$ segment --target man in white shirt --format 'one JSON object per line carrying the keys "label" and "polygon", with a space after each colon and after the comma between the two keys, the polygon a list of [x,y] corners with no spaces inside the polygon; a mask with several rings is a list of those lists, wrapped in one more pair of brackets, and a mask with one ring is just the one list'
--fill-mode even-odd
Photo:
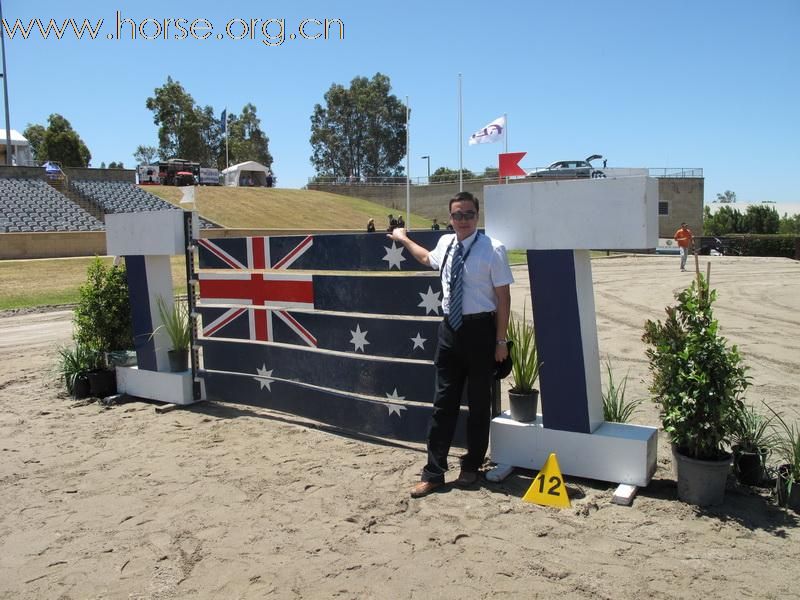
{"label": "man in white shirt", "polygon": [[479,202],[470,192],[460,192],[449,201],[450,220],[455,233],[442,236],[435,249],[430,252],[412,241],[404,228],[396,229],[387,236],[400,243],[421,263],[439,270],[442,278],[444,319],[440,325],[435,362],[437,369],[436,395],[428,433],[428,461],[422,472],[421,481],[412,488],[411,497],[423,497],[444,485],[444,474],[448,469],[447,458],[457,422],[464,384],[468,383],[467,453],[461,460],[461,471],[455,485],[464,488],[476,483],[488,447],[491,413],[491,389],[495,364],[504,360],[508,354],[506,335],[510,311],[510,288],[513,278],[502,243],[477,231]]}

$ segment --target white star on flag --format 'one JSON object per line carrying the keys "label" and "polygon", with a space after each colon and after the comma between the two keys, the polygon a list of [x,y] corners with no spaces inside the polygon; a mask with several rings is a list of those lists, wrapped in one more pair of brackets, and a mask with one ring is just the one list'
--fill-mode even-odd
{"label": "white star on flag", "polygon": [[257,376],[252,378],[257,381],[258,381],[261,389],[265,387],[271,392],[271,383],[275,380],[271,378],[273,370],[267,370],[266,365],[262,362],[262,368],[257,368]]}
{"label": "white star on flag", "polygon": [[420,333],[418,331],[416,337],[409,338],[413,343],[412,351],[417,348],[424,350],[424,342],[428,340],[426,338],[422,338]]}
{"label": "white star on flag", "polygon": [[366,339],[367,331],[360,331],[360,324],[357,323],[356,331],[350,330],[352,337],[350,343],[354,344],[354,352],[360,350],[364,352],[365,345],[371,344]]}
{"label": "white star on flag", "polygon": [[398,417],[402,416],[400,411],[408,410],[405,406],[395,404],[391,404],[387,403],[386,406],[389,412],[389,416],[395,413]]}
{"label": "white star on flag", "polygon": [[437,315],[439,314],[439,308],[442,302],[438,299],[441,292],[434,292],[429,285],[427,293],[418,292],[422,299],[422,301],[417,305],[420,307],[424,307],[426,311],[426,315],[431,312]]}
{"label": "white star on flag", "polygon": [[386,397],[389,399],[396,400],[404,400],[405,398],[406,397],[399,396],[396,388],[395,387],[392,393],[393,394],[386,393]]}
{"label": "white star on flag", "polygon": [[401,245],[399,248],[393,240],[391,248],[387,247],[384,247],[386,253],[382,260],[389,262],[389,269],[395,266],[398,270],[402,269],[400,263],[406,260],[402,255],[404,249]]}

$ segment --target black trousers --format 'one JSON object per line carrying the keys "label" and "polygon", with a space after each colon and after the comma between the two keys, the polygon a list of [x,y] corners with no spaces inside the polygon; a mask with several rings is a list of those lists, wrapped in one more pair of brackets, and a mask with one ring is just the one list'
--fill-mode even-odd
{"label": "black trousers", "polygon": [[448,469],[447,459],[457,423],[464,385],[467,384],[469,416],[467,422],[467,454],[462,458],[461,468],[468,471],[477,471],[483,463],[488,448],[491,414],[491,390],[495,365],[494,358],[496,334],[496,321],[493,313],[485,313],[478,318],[466,317],[458,331],[454,331],[445,318],[439,327],[438,340],[435,362],[437,371],[434,407],[428,431],[428,461],[422,473],[422,481],[444,482],[444,474]]}

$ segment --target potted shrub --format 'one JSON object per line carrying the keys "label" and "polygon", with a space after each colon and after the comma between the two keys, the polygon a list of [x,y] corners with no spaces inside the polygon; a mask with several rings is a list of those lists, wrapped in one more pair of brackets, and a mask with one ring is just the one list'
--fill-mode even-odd
{"label": "potted shrub", "polygon": [[174,301],[171,307],[167,306],[167,302],[161,297],[157,298],[158,309],[162,324],[156,331],[163,328],[170,340],[171,348],[168,352],[170,371],[175,372],[181,372],[187,370],[191,340],[191,329],[187,303],[183,301]]}
{"label": "potted shrub", "polygon": [[96,256],[87,270],[87,282],[80,287],[79,301],[75,309],[73,321],[75,329],[74,338],[77,343],[90,349],[96,358],[94,368],[88,373],[92,396],[103,397],[116,393],[115,371],[108,365],[107,354],[116,351],[127,350],[133,347],[131,314],[126,273],[122,266],[107,266]]}
{"label": "potted shrub", "polygon": [[719,327],[711,308],[717,292],[709,290],[708,284],[698,271],[696,281],[676,295],[677,305],[667,308],[664,322],[647,320],[643,340],[649,347],[646,351],[652,376],[650,390],[660,409],[663,426],[672,443],[673,463],[677,477],[679,500],[698,505],[713,505],[723,502],[726,481],[730,468],[731,457],[726,448],[742,405],[741,397],[750,383],[736,345],[729,347],[726,339],[719,334]]}
{"label": "potted shrub", "polygon": [[94,352],[84,345],[77,344],[74,348],[65,347],[59,348],[58,371],[65,384],[67,390],[75,399],[81,399],[90,395],[90,389],[88,375],[89,371],[93,369],[96,362]]}
{"label": "potted shrub", "polygon": [[775,448],[778,455],[783,462],[778,468],[777,473],[776,487],[777,499],[780,506],[788,507],[795,511],[800,513],[800,426],[793,422],[790,426],[781,415],[772,411],[780,426]]}
{"label": "potted shrub", "polygon": [[771,426],[773,419],[772,415],[768,417],[758,413],[753,406],[743,404],[737,411],[731,434],[731,443],[733,454],[733,467],[738,481],[743,484],[754,486],[762,482],[765,478],[765,469],[766,461],[771,452],[775,448],[776,438]]}
{"label": "potted shrub", "polygon": [[511,359],[511,371],[512,381],[509,393],[510,412],[513,419],[522,422],[534,422],[537,416],[539,390],[534,388],[539,375],[541,365],[538,358],[533,325],[525,319],[515,319],[512,314],[508,328],[507,335],[509,342],[509,351]]}

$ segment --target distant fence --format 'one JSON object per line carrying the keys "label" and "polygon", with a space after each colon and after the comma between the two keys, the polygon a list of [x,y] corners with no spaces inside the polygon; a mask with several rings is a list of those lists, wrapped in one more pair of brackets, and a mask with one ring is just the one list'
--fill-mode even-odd
{"label": "distant fence", "polygon": [[[436,176],[427,177],[388,177],[354,176],[350,177],[342,176],[315,176],[308,178],[307,187],[312,188],[316,186],[357,186],[361,185],[378,186],[406,186],[408,181],[412,185],[426,185],[449,184],[459,181],[457,177],[448,176],[445,181]],[[703,168],[647,168],[650,177],[661,178],[703,178]],[[493,183],[497,181],[497,177],[480,177],[463,178],[463,181],[472,183],[479,182]],[[537,168],[522,167],[527,172],[534,172]],[[618,174],[625,170],[614,167],[614,171]],[[639,171],[639,169],[631,169],[631,171]]]}

